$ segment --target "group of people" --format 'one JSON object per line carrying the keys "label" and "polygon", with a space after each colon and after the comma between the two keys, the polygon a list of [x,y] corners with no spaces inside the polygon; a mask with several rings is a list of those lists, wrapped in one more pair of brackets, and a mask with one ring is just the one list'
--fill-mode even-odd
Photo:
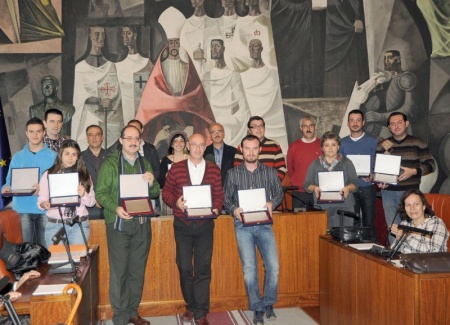
{"label": "group of people", "polygon": [[[26,132],[28,142],[22,150],[13,156],[10,168],[40,167],[40,181],[33,196],[13,197],[13,207],[20,215],[24,241],[38,242],[45,246],[50,245],[52,236],[65,224],[70,244],[81,243],[80,227],[69,227],[73,217],[78,216],[85,235],[89,237],[89,219],[105,217],[110,269],[110,302],[114,312],[113,324],[149,324],[137,311],[141,299],[145,272],[152,236],[150,219],[143,215],[131,215],[122,207],[119,186],[120,174],[141,174],[148,187],[148,197],[153,199],[154,205],[173,213],[176,248],[176,263],[179,269],[181,290],[187,307],[181,319],[202,325],[209,324],[207,316],[210,306],[210,290],[214,219],[188,220],[185,211],[189,205],[183,197],[183,187],[194,185],[211,185],[212,211],[217,215],[225,211],[234,218],[234,228],[239,250],[250,309],[254,312],[253,324],[263,325],[265,320],[277,318],[273,308],[277,301],[279,265],[277,247],[272,225],[245,226],[242,219],[243,210],[238,191],[264,188],[266,195],[264,208],[271,215],[284,197],[281,183],[287,173],[298,191],[294,191],[294,207],[306,207],[317,206],[328,211],[328,228],[337,225],[337,210],[342,209],[354,212],[362,211],[362,226],[374,226],[375,190],[372,181],[376,152],[402,156],[401,171],[397,185],[380,184],[387,223],[393,236],[400,237],[401,231],[397,225],[400,217],[389,207],[401,205],[404,216],[402,223],[433,231],[435,235],[431,238],[412,234],[404,244],[403,252],[417,252],[446,251],[448,232],[441,219],[436,217],[418,188],[421,176],[433,172],[435,165],[427,146],[422,140],[407,134],[408,120],[403,113],[391,113],[387,123],[393,137],[380,142],[364,133],[364,113],[358,110],[351,111],[347,117],[351,134],[341,140],[338,135],[327,131],[319,140],[315,135],[316,121],[312,116],[303,117],[299,122],[303,137],[290,145],[287,155],[287,166],[280,144],[265,137],[265,120],[258,116],[252,116],[247,123],[248,133],[237,148],[224,144],[225,128],[219,123],[211,124],[208,131],[212,143],[208,146],[204,135],[195,133],[189,137],[182,131],[175,131],[169,136],[168,153],[160,161],[155,146],[142,140],[143,126],[139,120],[131,120],[121,131],[118,141],[108,150],[102,149],[103,131],[99,125],[91,125],[86,128],[87,151],[81,152],[75,140],[63,139],[59,142],[48,138],[50,134],[60,135],[64,115],[58,109],[48,109],[43,121],[35,117],[27,121]],[[48,175],[55,173],[78,173],[79,183],[77,190],[81,203],[76,207],[54,208],[49,201]],[[318,202],[321,192],[318,180],[318,172],[343,171],[345,185],[340,191],[344,201],[325,205]],[[371,155],[371,172],[369,177],[358,178],[353,162],[346,156],[352,154]],[[260,251],[265,267],[264,289],[262,293],[259,285],[256,247]],[[9,171],[2,193],[10,189],[11,175]],[[349,226],[354,221],[345,219],[344,223]]]}

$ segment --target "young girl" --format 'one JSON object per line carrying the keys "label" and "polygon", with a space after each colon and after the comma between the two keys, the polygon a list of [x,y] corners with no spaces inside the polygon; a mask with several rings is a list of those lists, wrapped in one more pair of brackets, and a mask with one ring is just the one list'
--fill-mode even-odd
{"label": "young girl", "polygon": [[95,195],[92,182],[82,158],[80,148],[76,141],[72,140],[65,140],[61,145],[54,165],[47,171],[43,174],[39,184],[39,190],[38,207],[42,210],[46,210],[47,222],[45,235],[47,247],[53,244],[52,238],[58,230],[62,228],[62,223],[59,208],[50,206],[49,195],[48,174],[67,173],[73,173],[77,172],[79,177],[79,184],[77,190],[80,200],[80,205],[76,207],[62,207],[61,210],[68,238],[69,244],[84,244],[84,242],[80,227],[76,224],[70,226],[72,218],[78,216],[84,231],[87,241],[90,232],[88,214],[86,207],[92,207],[95,203]]}

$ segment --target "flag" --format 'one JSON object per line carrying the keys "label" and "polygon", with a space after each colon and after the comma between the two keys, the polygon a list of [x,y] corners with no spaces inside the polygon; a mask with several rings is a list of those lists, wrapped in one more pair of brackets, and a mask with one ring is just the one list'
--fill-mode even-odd
{"label": "flag", "polygon": [[[11,160],[11,153],[8,138],[5,121],[2,107],[1,98],[0,99],[0,187],[5,184],[10,160]],[[8,203],[0,197],[0,210],[3,210],[5,205]]]}

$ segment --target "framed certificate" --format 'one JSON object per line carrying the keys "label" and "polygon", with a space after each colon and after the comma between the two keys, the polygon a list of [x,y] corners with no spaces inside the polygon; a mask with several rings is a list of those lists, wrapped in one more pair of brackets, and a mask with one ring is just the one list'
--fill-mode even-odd
{"label": "framed certificate", "polygon": [[148,195],[148,182],[143,179],[143,174],[120,174],[119,177],[119,196],[121,200],[121,204],[124,209],[129,215],[134,216],[153,216],[154,212],[152,204],[150,199]]}
{"label": "framed certificate", "polygon": [[376,154],[376,156],[373,182],[378,183],[384,183],[396,185],[397,183],[398,176],[400,172],[401,156],[390,155],[382,154]]}
{"label": "framed certificate", "polygon": [[320,196],[317,200],[317,203],[328,203],[343,202],[344,199],[340,192],[344,186],[344,178],[343,171],[335,171],[331,172],[318,172],[319,187],[321,188]]}
{"label": "framed certificate", "polygon": [[217,218],[217,216],[212,210],[212,202],[211,185],[194,185],[192,186],[183,186],[183,198],[187,207],[185,211],[185,217],[187,220],[210,219]]}
{"label": "framed certificate", "polygon": [[242,222],[244,226],[254,226],[268,224],[272,224],[273,222],[272,218],[269,211],[263,207],[267,204],[266,197],[266,192],[264,188],[259,188],[257,189],[239,190],[238,193],[239,206],[244,210],[241,213]]}
{"label": "framed certificate", "polygon": [[2,196],[6,197],[17,196],[30,196],[34,194],[37,189],[32,187],[39,182],[39,167],[32,167],[30,168],[11,168],[11,184],[10,191],[2,194]]}
{"label": "framed certificate", "polygon": [[78,173],[65,173],[61,174],[48,174],[49,189],[50,203],[52,207],[79,206],[80,202],[80,198],[78,195],[78,190],[79,180]]}
{"label": "framed certificate", "polygon": [[357,176],[360,177],[367,177],[369,176],[371,171],[370,160],[370,155],[347,155],[347,158],[351,160],[356,170]]}

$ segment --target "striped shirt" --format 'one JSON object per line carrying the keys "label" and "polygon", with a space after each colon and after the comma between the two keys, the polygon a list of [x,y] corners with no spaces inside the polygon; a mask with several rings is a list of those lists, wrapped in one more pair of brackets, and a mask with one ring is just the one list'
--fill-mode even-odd
{"label": "striped shirt", "polygon": [[265,188],[266,192],[266,202],[271,202],[273,209],[281,203],[284,195],[280,180],[279,179],[275,170],[259,162],[257,167],[252,173],[246,168],[244,162],[239,165],[229,170],[225,181],[224,190],[224,206],[228,213],[233,216],[236,208],[241,207],[238,198],[238,191],[241,190]]}
{"label": "striped shirt", "polygon": [[[192,222],[197,222],[201,223],[204,221],[192,221],[186,220],[184,212],[176,207],[176,202],[183,194],[183,186],[192,186],[188,165],[188,159],[172,164],[172,165],[167,175],[165,183],[162,192],[162,198],[167,205],[173,209],[174,216],[180,219],[183,223],[188,224]],[[211,185],[212,203],[212,209],[222,210],[223,202],[223,193],[220,168],[214,163],[207,161],[206,162],[205,170],[201,185]]]}
{"label": "striped shirt", "polygon": [[[287,170],[285,159],[283,153],[279,144],[275,141],[270,139],[264,138],[261,142],[261,151],[259,155],[259,161],[265,165],[269,167],[275,168],[277,170],[277,174],[281,182],[283,180],[286,174]],[[240,144],[236,151],[234,165],[235,167],[239,165],[244,161]]]}
{"label": "striped shirt", "polygon": [[[392,155],[401,156],[401,167],[414,168],[417,170],[417,174],[403,181],[399,181],[397,185],[390,185],[384,190],[399,191],[404,191],[410,189],[418,189],[421,181],[421,176],[422,176],[432,173],[436,167],[435,163],[427,144],[420,139],[410,135],[407,135],[403,140],[398,141],[393,137],[386,139],[394,144],[388,152]],[[385,151],[381,144],[386,140],[383,140],[377,144],[377,153],[385,154]]]}
{"label": "striped shirt", "polygon": [[[400,248],[400,253],[419,253],[442,252],[446,252],[449,233],[444,222],[439,218],[435,216],[428,218],[416,228],[432,231],[434,233],[431,237],[426,235],[414,232],[410,233]],[[402,220],[401,224],[411,227],[415,227],[413,221]],[[397,243],[397,238],[391,246],[392,247]]]}

